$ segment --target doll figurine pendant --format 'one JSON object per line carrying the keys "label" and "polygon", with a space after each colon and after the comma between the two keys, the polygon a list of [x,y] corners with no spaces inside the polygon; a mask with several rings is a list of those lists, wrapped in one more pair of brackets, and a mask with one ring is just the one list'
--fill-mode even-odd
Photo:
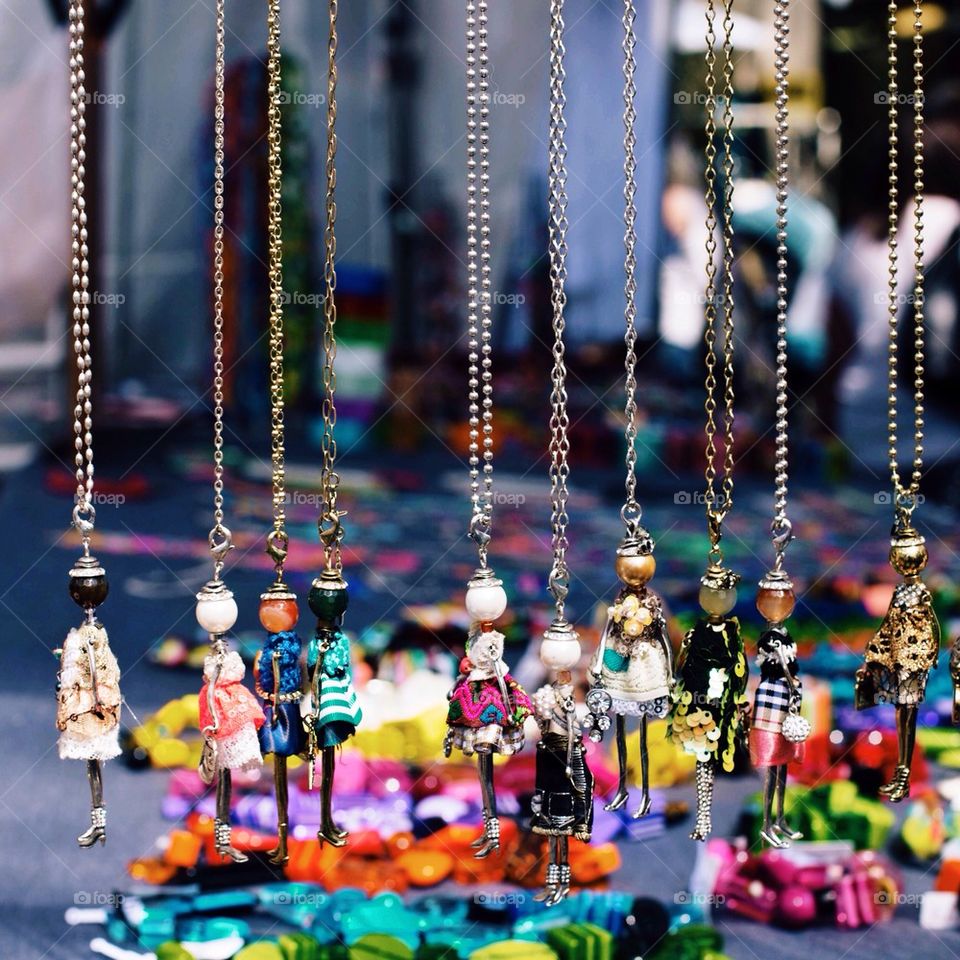
{"label": "doll figurine pendant", "polygon": [[[672,652],[660,599],[647,585],[655,573],[654,542],[646,530],[639,526],[634,534],[626,536],[617,551],[616,570],[622,586],[608,612],[606,624],[590,670],[593,683],[588,705],[592,707],[599,691],[605,691],[609,699],[607,710],[616,717],[616,740],[619,778],[617,793],[604,809],[617,811],[628,801],[627,779],[626,717],[639,717],[640,723],[641,802],[633,817],[641,818],[650,811],[648,735],[648,720],[665,718],[669,712],[672,681]],[[587,716],[591,728],[596,729],[595,713]]]}
{"label": "doll figurine pendant", "polygon": [[524,743],[524,721],[532,712],[532,704],[524,689],[510,676],[503,658],[504,636],[493,628],[493,622],[506,610],[507,598],[501,582],[487,566],[476,571],[468,585],[465,604],[472,623],[458,678],[448,697],[447,733],[444,742],[444,753],[448,758],[455,747],[467,757],[477,754],[483,809],[483,832],[473,843],[475,859],[483,859],[500,849],[500,829],[494,785],[493,754],[509,756],[522,750]]}
{"label": "doll figurine pendant", "polygon": [[[930,593],[919,577],[929,559],[924,540],[906,516],[899,516],[891,533],[890,565],[904,579],[896,586],[887,612],[878,630],[867,645],[864,663],[856,674],[856,705],[860,710],[883,701],[895,704],[898,742],[898,762],[894,778],[879,790],[893,802],[900,802],[909,795],[910,772],[915,744],[918,707],[923,700],[929,671],[937,664],[940,641],[940,628],[933,607]],[[956,677],[954,673],[956,703]]]}
{"label": "doll figurine pendant", "polygon": [[260,749],[264,755],[272,755],[277,813],[277,845],[267,856],[272,862],[282,866],[288,861],[288,789],[287,758],[305,753],[307,741],[300,710],[303,688],[302,643],[294,629],[298,619],[297,597],[280,579],[260,596],[259,620],[269,634],[257,656],[254,666],[256,692],[263,704],[265,721],[259,730]]}
{"label": "doll figurine pendant", "polygon": [[533,898],[550,906],[560,903],[569,894],[571,878],[568,844],[571,836],[588,843],[593,829],[593,776],[586,762],[581,727],[577,717],[571,671],[581,659],[578,635],[566,621],[555,621],[542,637],[541,658],[544,665],[555,672],[553,682],[539,689],[534,697],[534,708],[541,735],[536,754],[535,792],[531,802],[531,832],[549,837],[549,856],[545,888]]}
{"label": "doll figurine pendant", "polygon": [[736,604],[739,576],[713,561],[700,581],[699,601],[704,613],[685,637],[678,659],[669,733],[674,743],[696,759],[697,819],[690,838],[704,842],[712,830],[712,803],[715,774],[718,768],[729,772],[733,770],[737,748],[743,736],[742,714],[746,706],[747,664],[737,618],[728,616]]}
{"label": "doll figurine pendant", "polygon": [[309,695],[300,702],[307,729],[309,766],[308,773],[311,788],[316,757],[321,756],[321,814],[318,840],[339,848],[346,844],[348,833],[335,823],[332,811],[336,750],[354,734],[362,718],[351,676],[351,657],[348,641],[342,629],[342,619],[348,605],[347,583],[336,569],[328,567],[313,581],[308,597],[309,606],[317,619],[316,632],[308,647],[307,667],[310,680]]}
{"label": "doll figurine pendant", "polygon": [[120,673],[117,661],[109,646],[107,633],[95,615],[96,608],[107,598],[108,584],[105,572],[96,559],[85,550],[69,573],[70,596],[86,612],[82,626],[70,630],[61,649],[57,685],[57,704],[58,752],[61,759],[85,760],[91,796],[91,827],[76,839],[82,848],[106,841],[106,809],[103,798],[102,762],[120,755],[119,736],[121,697],[119,686]]}
{"label": "doll figurine pendant", "polygon": [[204,680],[199,699],[199,722],[204,741],[200,775],[208,782],[216,781],[215,845],[218,855],[245,863],[248,857],[232,846],[230,815],[233,770],[258,769],[262,763],[257,731],[264,722],[264,714],[253,694],[242,685],[245,669],[239,654],[227,649],[225,635],[237,621],[238,609],[232,593],[221,580],[211,580],[197,594],[196,617],[201,627],[209,632],[211,649],[204,661]]}
{"label": "doll figurine pendant", "polygon": [[752,765],[764,771],[762,840],[774,848],[788,847],[791,841],[802,839],[802,834],[792,829],[786,821],[784,811],[788,763],[803,761],[805,740],[810,728],[799,714],[802,697],[802,685],[799,675],[796,646],[784,624],[795,607],[794,585],[783,570],[772,570],[760,581],[756,607],[769,623],[758,642],[757,661],[760,677],[751,718],[750,751]]}

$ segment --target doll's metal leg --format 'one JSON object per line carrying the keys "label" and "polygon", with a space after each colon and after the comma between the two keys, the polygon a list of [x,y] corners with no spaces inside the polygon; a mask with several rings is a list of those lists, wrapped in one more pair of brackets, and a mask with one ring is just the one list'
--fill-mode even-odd
{"label": "doll's metal leg", "polygon": [[786,821],[784,810],[788,768],[787,764],[782,764],[777,767],[777,783],[776,787],[777,807],[777,815],[774,829],[781,838],[791,841],[801,840],[803,836],[802,832],[792,829]]}
{"label": "doll's metal leg", "polygon": [[916,704],[897,704],[896,713],[898,744],[898,763],[893,779],[887,784],[880,788],[880,792],[885,795],[893,802],[900,802],[909,795],[910,777],[913,753],[915,745],[918,708]]}
{"label": "doll's metal leg", "polygon": [[232,784],[232,778],[230,769],[222,769],[218,772],[216,794],[215,845],[217,853],[222,857],[228,857],[234,861],[240,863],[246,862],[250,858],[232,846],[230,815]]}
{"label": "doll's metal leg", "polygon": [[278,839],[277,846],[267,854],[268,859],[278,865],[285,865],[289,860],[287,847],[288,833],[288,790],[287,757],[279,754],[274,754],[273,760],[274,770],[275,795],[277,808],[277,831]]}
{"label": "doll's metal leg", "polygon": [[618,713],[616,717],[616,743],[618,762],[618,786],[616,794],[611,801],[604,806],[604,810],[611,811],[621,809],[626,803],[629,797],[626,784],[627,770],[626,717]]}
{"label": "doll's metal leg", "polygon": [[102,769],[100,760],[87,760],[87,774],[91,795],[91,827],[77,838],[78,845],[85,848],[92,846],[99,840],[101,844],[105,844],[106,836],[106,809],[103,802],[102,775]]}
{"label": "doll's metal leg", "polygon": [[778,835],[775,829],[774,816],[774,802],[778,793],[779,779],[777,766],[768,766],[763,769],[763,823],[760,832],[761,839],[770,846],[776,848],[782,848],[790,845]]}
{"label": "doll's metal leg", "polygon": [[487,750],[479,754],[478,761],[478,768],[485,817],[484,842],[476,851],[474,855],[476,859],[483,859],[500,849],[500,825],[498,817],[494,781],[493,754]]}
{"label": "doll's metal leg", "polygon": [[549,904],[557,889],[560,876],[559,853],[559,838],[555,836],[549,836],[548,841],[549,858],[546,870],[546,882],[544,888],[533,897],[535,901]]}
{"label": "doll's metal leg", "polygon": [[649,783],[649,759],[648,736],[648,717],[645,713],[641,718],[640,727],[641,792],[641,801],[639,806],[632,816],[636,819],[642,818],[649,813],[651,806],[651,801]]}
{"label": "doll's metal leg", "polygon": [[569,837],[560,835],[557,839],[557,851],[558,873],[556,886],[552,895],[545,902],[547,907],[558,904],[568,896],[570,890],[571,870],[569,863]]}
{"label": "doll's metal leg", "polygon": [[337,826],[333,819],[332,808],[332,803],[336,758],[335,754],[336,746],[323,747],[322,754],[321,811],[320,828],[318,832],[318,839],[321,843],[328,842],[335,847],[341,847],[346,844],[348,833]]}
{"label": "doll's metal leg", "polygon": [[705,841],[712,831],[712,803],[715,772],[712,764],[708,761],[697,761],[696,768],[697,814],[695,826],[690,835],[693,840]]}

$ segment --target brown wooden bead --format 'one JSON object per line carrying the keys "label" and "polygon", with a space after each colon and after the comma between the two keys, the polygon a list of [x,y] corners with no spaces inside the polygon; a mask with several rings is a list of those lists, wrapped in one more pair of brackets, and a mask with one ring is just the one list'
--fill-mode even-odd
{"label": "brown wooden bead", "polygon": [[109,585],[106,576],[102,574],[77,577],[71,576],[69,580],[69,590],[71,598],[81,607],[85,609],[95,608],[102,604],[108,595]]}

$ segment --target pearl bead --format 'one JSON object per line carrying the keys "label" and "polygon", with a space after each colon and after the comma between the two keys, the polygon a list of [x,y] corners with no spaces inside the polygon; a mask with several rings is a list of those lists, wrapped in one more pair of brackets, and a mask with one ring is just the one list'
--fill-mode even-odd
{"label": "pearl bead", "polygon": [[503,614],[507,606],[507,597],[504,588],[499,585],[489,584],[485,585],[473,585],[468,587],[465,599],[465,607],[472,621],[480,623],[486,623],[493,622]]}
{"label": "pearl bead", "polygon": [[541,662],[549,669],[558,671],[571,669],[579,662],[581,655],[581,648],[579,642],[575,639],[565,638],[544,637],[541,643],[540,654]]}
{"label": "pearl bead", "polygon": [[656,561],[654,555],[651,553],[639,555],[617,555],[615,562],[616,573],[620,580],[629,586],[644,586],[652,579],[656,569]]}
{"label": "pearl bead", "polygon": [[288,598],[269,598],[261,599],[259,607],[259,617],[261,625],[271,634],[289,631],[296,625],[299,613],[296,600]]}
{"label": "pearl bead", "polygon": [[790,616],[794,609],[796,601],[793,589],[776,589],[762,586],[758,591],[756,602],[757,609],[768,622],[775,624],[783,623]]}
{"label": "pearl bead", "polygon": [[230,630],[236,622],[238,615],[238,608],[235,599],[231,596],[210,597],[197,601],[196,612],[197,621],[203,629],[212,634],[222,634]]}
{"label": "pearl bead", "polygon": [[729,613],[735,606],[737,601],[737,591],[735,587],[725,588],[718,588],[701,585],[699,592],[699,602],[703,610],[711,617],[722,617]]}

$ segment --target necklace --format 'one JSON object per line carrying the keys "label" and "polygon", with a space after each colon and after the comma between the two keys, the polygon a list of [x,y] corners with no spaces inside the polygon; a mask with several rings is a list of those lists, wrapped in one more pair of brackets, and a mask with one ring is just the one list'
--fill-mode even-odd
{"label": "necklace", "polygon": [[89,242],[85,193],[86,149],[86,93],[84,83],[84,45],[85,11],[81,0],[71,0],[69,7],[71,181],[72,313],[77,386],[74,420],[76,489],[71,522],[80,534],[82,553],[69,571],[69,595],[84,612],[84,623],[69,632],[61,648],[57,684],[58,751],[60,758],[85,760],[91,798],[91,827],[77,838],[82,848],[106,841],[106,809],[103,796],[102,762],[120,755],[119,734],[121,695],[119,687],[120,671],[106,632],[96,616],[96,609],[105,601],[109,588],[105,570],[90,551],[90,541],[95,528],[92,380],[90,341]]}
{"label": "necklace", "polygon": [[307,663],[310,676],[309,702],[303,714],[308,718],[308,779],[312,783],[316,756],[321,755],[322,769],[320,826],[317,839],[339,848],[347,842],[347,834],[333,819],[332,804],[337,748],[354,734],[362,718],[352,681],[350,648],[341,623],[348,604],[347,584],[342,573],[341,543],[344,535],[342,517],[346,514],[337,505],[339,477],[336,471],[336,341],[335,265],[336,243],[336,153],[338,13],[338,0],[329,0],[325,198],[326,220],[325,227],[324,361],[322,378],[324,386],[321,490],[323,503],[318,521],[318,533],[325,552],[325,568],[310,586],[309,605],[317,619],[316,634],[309,644]]}
{"label": "necklace", "polygon": [[[897,41],[897,3],[888,3],[888,135],[889,139],[888,238],[888,432],[890,472],[895,504],[889,561],[902,580],[896,587],[886,616],[866,649],[865,661],[856,676],[856,704],[860,709],[884,700],[897,705],[898,763],[893,779],[879,790],[892,801],[899,802],[909,795],[910,769],[915,742],[918,706],[923,700],[928,673],[937,661],[941,633],[928,590],[919,577],[928,562],[925,540],[913,525],[912,515],[919,502],[923,466],[924,366],[924,272],[923,195],[924,191],[922,1],[916,0],[913,10],[913,122],[914,220],[913,243],[914,262],[913,299],[914,361],[914,445],[911,477],[906,486],[901,479],[898,462],[897,370],[898,366],[898,149],[899,103]],[[960,719],[960,670],[953,656],[950,669],[954,680],[955,718]]]}
{"label": "necklace", "polygon": [[215,848],[219,856],[243,863],[249,858],[232,845],[230,817],[232,770],[258,768],[262,762],[256,731],[264,715],[254,696],[242,685],[245,669],[239,654],[227,650],[226,634],[235,624],[239,612],[233,595],[221,578],[226,557],[233,547],[231,531],[224,523],[224,479],[223,456],[224,410],[223,294],[224,198],[225,0],[217,0],[215,38],[214,173],[214,228],[213,285],[214,295],[213,349],[214,469],[213,527],[207,537],[214,566],[213,575],[197,595],[196,616],[199,623],[210,635],[210,651],[204,660],[204,680],[199,699],[199,721],[204,740],[199,773],[206,783],[216,782]]}
{"label": "necklace", "polygon": [[494,783],[493,754],[511,755],[520,751],[524,743],[523,723],[533,708],[526,693],[509,674],[503,658],[504,637],[493,625],[506,609],[508,596],[487,560],[493,519],[493,399],[489,187],[489,67],[487,33],[487,0],[466,0],[466,71],[467,209],[466,213],[468,376],[470,519],[467,533],[477,548],[478,566],[468,584],[464,603],[471,620],[466,649],[456,682],[450,693],[444,751],[448,757],[455,747],[468,757],[476,754],[483,802],[483,830],[472,845],[479,860],[500,849],[500,827]]}
{"label": "necklace", "polygon": [[[736,604],[738,575],[724,566],[721,544],[723,522],[733,504],[734,374],[733,234],[732,217],[733,189],[733,32],[732,0],[722,0],[722,94],[717,95],[717,0],[708,0],[706,7],[706,99],[705,196],[707,212],[705,315],[706,379],[706,512],[709,543],[707,570],[701,580],[699,599],[703,614],[684,639],[678,661],[670,728],[673,741],[696,759],[697,817],[691,838],[704,841],[711,832],[713,787],[716,769],[732,770],[742,734],[742,708],[746,701],[747,665],[737,619],[729,615]],[[721,422],[723,453],[717,490],[717,367],[719,363],[723,382]],[[722,98],[722,176],[719,223],[717,216],[717,110]],[[720,284],[715,260],[718,228],[721,251]],[[718,350],[717,335],[718,318],[722,327],[722,348]]]}
{"label": "necklace", "polygon": [[548,160],[548,231],[553,331],[554,335],[550,427],[551,524],[553,560],[547,585],[554,602],[555,614],[541,641],[540,659],[552,676],[552,682],[538,691],[535,698],[537,719],[542,733],[536,753],[536,781],[530,830],[548,837],[549,851],[545,888],[534,897],[550,907],[566,898],[570,890],[569,837],[589,842],[593,817],[593,778],[585,759],[580,725],[576,715],[571,672],[582,656],[579,637],[564,614],[570,579],[567,556],[569,452],[565,349],[564,345],[567,266],[567,194],[564,41],[563,0],[550,0],[550,74]]}
{"label": "necklace", "polygon": [[795,607],[794,585],[783,566],[786,549],[792,538],[792,526],[787,516],[788,477],[787,338],[787,216],[789,152],[789,0],[778,0],[774,6],[775,50],[775,140],[777,257],[776,432],[774,515],[770,529],[775,555],[774,564],[759,583],[756,605],[768,624],[759,641],[757,661],[761,675],[754,706],[750,736],[750,749],[753,765],[764,769],[763,824],[759,836],[772,847],[782,848],[803,837],[786,822],[784,810],[788,763],[803,759],[803,742],[810,731],[806,721],[799,714],[802,692],[796,661],[796,648],[784,624]]}
{"label": "necklace", "polygon": [[620,584],[591,666],[592,687],[587,696],[587,726],[596,742],[610,726],[609,714],[616,716],[616,740],[619,776],[617,792],[604,809],[619,810],[628,801],[627,774],[626,717],[640,718],[641,803],[634,815],[637,819],[649,813],[651,802],[649,787],[648,719],[660,719],[667,715],[672,677],[672,650],[659,597],[647,587],[656,569],[653,538],[642,525],[642,509],[636,498],[636,278],[636,106],[636,0],[624,0],[623,27],[624,123],[625,367],[625,438],[626,456],[625,499],[620,512],[626,529],[616,555],[615,567]]}

